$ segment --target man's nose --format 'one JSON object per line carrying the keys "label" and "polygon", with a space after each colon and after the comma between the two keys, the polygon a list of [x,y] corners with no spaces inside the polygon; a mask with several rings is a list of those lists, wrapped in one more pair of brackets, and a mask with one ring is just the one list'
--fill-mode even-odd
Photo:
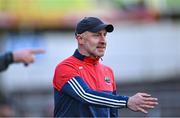
{"label": "man's nose", "polygon": [[103,42],[106,42],[106,36],[102,35],[101,36],[101,40],[99,41]]}

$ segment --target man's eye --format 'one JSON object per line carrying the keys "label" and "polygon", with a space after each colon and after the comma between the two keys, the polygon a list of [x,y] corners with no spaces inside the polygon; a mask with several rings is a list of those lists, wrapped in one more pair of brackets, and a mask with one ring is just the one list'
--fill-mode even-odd
{"label": "man's eye", "polygon": [[100,36],[100,34],[94,34],[94,36]]}

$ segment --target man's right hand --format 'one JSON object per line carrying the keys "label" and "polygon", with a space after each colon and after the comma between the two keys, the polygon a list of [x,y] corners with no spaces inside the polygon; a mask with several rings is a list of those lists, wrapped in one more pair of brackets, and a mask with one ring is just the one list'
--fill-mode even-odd
{"label": "man's right hand", "polygon": [[137,112],[139,111],[144,113],[148,113],[146,109],[151,109],[155,107],[158,103],[158,101],[157,103],[158,99],[153,97],[149,94],[145,93],[138,93],[133,96],[129,97],[128,103],[127,104],[128,108],[134,111],[138,111]]}
{"label": "man's right hand", "polygon": [[13,61],[17,63],[21,63],[20,62],[28,65],[29,64],[34,62],[35,60],[35,55],[38,54],[45,53],[45,50],[40,48],[32,48],[30,49],[24,49],[16,51],[13,52]]}

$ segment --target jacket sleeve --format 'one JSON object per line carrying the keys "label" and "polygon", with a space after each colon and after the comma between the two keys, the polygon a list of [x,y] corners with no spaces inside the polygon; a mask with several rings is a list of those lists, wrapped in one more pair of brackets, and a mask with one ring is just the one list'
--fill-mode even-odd
{"label": "jacket sleeve", "polygon": [[66,82],[67,83],[63,86],[62,91],[63,92],[80,101],[86,104],[90,104],[99,105],[103,107],[121,108],[126,107],[127,101],[128,101],[128,97],[126,96],[113,95],[108,93],[97,91],[90,89],[88,85],[86,83],[81,77],[77,76],[73,78]]}
{"label": "jacket sleeve", "polygon": [[5,54],[0,56],[0,72],[6,70],[11,63],[13,63],[13,57],[12,52],[8,52],[10,53],[5,53]]}
{"label": "jacket sleeve", "polygon": [[[110,117],[118,117],[119,116],[118,109],[114,108],[110,108]],[[112,92],[114,93],[112,94],[117,95],[117,92],[115,91]]]}

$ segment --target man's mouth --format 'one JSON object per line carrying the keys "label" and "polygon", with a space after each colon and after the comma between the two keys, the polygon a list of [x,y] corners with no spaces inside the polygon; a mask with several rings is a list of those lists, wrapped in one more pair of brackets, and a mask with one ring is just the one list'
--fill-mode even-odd
{"label": "man's mouth", "polygon": [[103,49],[107,47],[105,46],[97,46],[97,48],[102,48]]}
{"label": "man's mouth", "polygon": [[106,48],[104,47],[96,47],[99,48]]}
{"label": "man's mouth", "polygon": [[102,50],[103,50],[107,47],[103,46],[98,46],[97,49]]}

